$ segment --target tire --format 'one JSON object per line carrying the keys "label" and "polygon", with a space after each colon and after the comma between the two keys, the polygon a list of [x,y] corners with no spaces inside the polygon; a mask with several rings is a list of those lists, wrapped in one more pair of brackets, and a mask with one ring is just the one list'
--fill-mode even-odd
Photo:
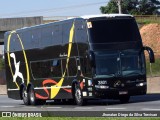
{"label": "tire", "polygon": [[38,99],[36,99],[34,90],[31,86],[29,89],[29,100],[31,105],[42,105],[46,103],[46,100]]}
{"label": "tire", "polygon": [[74,98],[77,105],[82,106],[86,104],[86,100],[83,99],[82,91],[81,90],[79,85],[75,84],[74,93]]}
{"label": "tire", "polygon": [[119,99],[121,103],[128,103],[130,98],[130,96],[128,95],[122,95],[122,97],[121,95]]}
{"label": "tire", "polygon": [[28,95],[26,88],[27,87],[23,87],[22,91],[21,95],[22,93],[22,99],[25,105],[30,105],[30,103]]}

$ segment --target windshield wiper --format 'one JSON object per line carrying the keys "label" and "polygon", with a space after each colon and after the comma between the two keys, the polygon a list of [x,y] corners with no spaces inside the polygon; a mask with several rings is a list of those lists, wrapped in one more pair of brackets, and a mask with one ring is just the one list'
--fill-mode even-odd
{"label": "windshield wiper", "polygon": [[138,72],[133,71],[135,72],[129,72],[129,71],[126,73],[125,74],[123,70],[122,73],[125,77],[126,76],[136,75],[139,74],[137,75],[142,75],[142,73]]}
{"label": "windshield wiper", "polygon": [[111,77],[115,77],[117,75],[113,74],[108,74],[110,75],[96,75],[96,78],[102,78]]}

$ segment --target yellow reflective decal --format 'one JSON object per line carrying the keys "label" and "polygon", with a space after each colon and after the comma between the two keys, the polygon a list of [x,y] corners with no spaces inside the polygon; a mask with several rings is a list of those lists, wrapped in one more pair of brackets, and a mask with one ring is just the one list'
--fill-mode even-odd
{"label": "yellow reflective decal", "polygon": [[52,100],[55,96],[56,98],[56,94],[57,95],[59,91],[61,86],[62,86],[66,72],[66,71],[68,67],[69,60],[71,52],[73,39],[74,31],[74,22],[73,24],[70,31],[69,39],[68,52],[67,57],[66,68],[61,79],[60,80],[57,84],[51,87],[51,98]]}

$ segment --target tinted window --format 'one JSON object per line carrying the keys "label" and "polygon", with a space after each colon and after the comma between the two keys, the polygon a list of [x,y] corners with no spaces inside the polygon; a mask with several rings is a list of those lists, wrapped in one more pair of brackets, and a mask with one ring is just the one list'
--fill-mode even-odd
{"label": "tinted window", "polygon": [[42,37],[41,42],[40,43],[42,47],[49,46],[52,44],[52,33],[53,35],[52,31],[52,27],[50,27],[46,26],[48,27],[43,27],[42,30],[42,35],[41,33]]}
{"label": "tinted window", "polygon": [[23,42],[25,49],[27,49],[31,48],[31,31],[29,30],[25,31],[23,33]]}
{"label": "tinted window", "polygon": [[31,62],[31,65],[32,73],[35,79],[36,78],[45,78],[56,77],[60,77],[62,76],[61,67],[61,60],[59,60],[55,59],[55,60],[39,61],[35,62]]}
{"label": "tinted window", "polygon": [[141,40],[138,28],[136,23],[134,19],[105,19],[101,20],[98,20],[89,22],[89,28],[91,39],[91,43],[108,43],[121,42],[132,41],[136,41]]}
{"label": "tinted window", "polygon": [[30,48],[35,48],[39,47],[39,42],[41,39],[41,29],[40,29],[36,28],[38,29],[33,29],[31,35]]}
{"label": "tinted window", "polygon": [[68,44],[69,42],[70,28],[71,30],[72,24],[70,23],[66,23],[64,24],[63,25],[63,44]]}
{"label": "tinted window", "polygon": [[82,22],[84,21],[77,21],[76,24],[76,29],[74,30],[76,30],[75,34],[76,38],[76,42],[79,43],[87,43],[87,36],[86,25]]}
{"label": "tinted window", "polygon": [[140,73],[138,74],[144,73],[144,65],[142,61],[144,61],[144,58],[142,54],[139,54],[139,51],[123,51],[121,54],[121,64],[122,74],[125,75],[131,75],[136,74]]}
{"label": "tinted window", "polygon": [[96,53],[95,57],[96,65],[96,75],[113,75],[118,73],[118,59],[119,61],[118,57],[118,54],[112,53],[104,54],[100,54]]}
{"label": "tinted window", "polygon": [[59,60],[56,59],[52,61],[51,70],[51,76],[54,77],[61,77],[62,75],[62,69],[61,71],[62,68],[61,67],[62,63],[61,62],[63,61]]}
{"label": "tinted window", "polygon": [[[84,62],[84,70],[87,77],[91,77],[92,73],[92,69],[90,63],[89,58],[85,58],[83,64]],[[82,67],[83,67],[83,66],[82,65]],[[82,68],[82,70],[83,70],[83,69]]]}
{"label": "tinted window", "polygon": [[77,68],[76,59],[75,58],[71,58],[69,59],[68,68],[69,76],[75,76],[77,73]]}
{"label": "tinted window", "polygon": [[66,59],[62,59],[61,63],[62,62],[63,73],[62,71],[63,74],[65,71],[65,76],[68,76],[68,68],[66,68],[66,64],[67,60]]}
{"label": "tinted window", "polygon": [[[10,41],[10,52],[13,51],[18,51],[22,50],[22,49],[19,38],[18,37],[16,34],[12,34]],[[22,34],[19,34],[19,35],[22,41]]]}
{"label": "tinted window", "polygon": [[53,43],[54,45],[58,45],[62,44],[62,26],[60,25],[57,25],[53,26],[54,31],[53,32],[53,34],[52,32],[53,35],[52,40],[53,38]]}

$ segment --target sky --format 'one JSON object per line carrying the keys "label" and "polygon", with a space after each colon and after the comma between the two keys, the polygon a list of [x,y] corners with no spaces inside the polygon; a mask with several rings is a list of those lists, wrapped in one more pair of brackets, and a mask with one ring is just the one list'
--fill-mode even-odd
{"label": "sky", "polygon": [[[101,13],[99,9],[101,6],[105,6],[109,0],[1,0],[0,7],[0,18],[7,18],[20,17],[24,17],[41,16],[45,17],[60,16],[79,16],[95,14],[99,14]],[[2,52],[3,48],[3,46],[0,46],[0,53]]]}
{"label": "sky", "polygon": [[0,18],[6,18],[17,17],[36,16],[42,16],[46,17],[53,16],[80,16],[94,14],[100,14],[100,10],[98,9],[102,6],[105,6],[109,0],[2,0],[0,4]]}

